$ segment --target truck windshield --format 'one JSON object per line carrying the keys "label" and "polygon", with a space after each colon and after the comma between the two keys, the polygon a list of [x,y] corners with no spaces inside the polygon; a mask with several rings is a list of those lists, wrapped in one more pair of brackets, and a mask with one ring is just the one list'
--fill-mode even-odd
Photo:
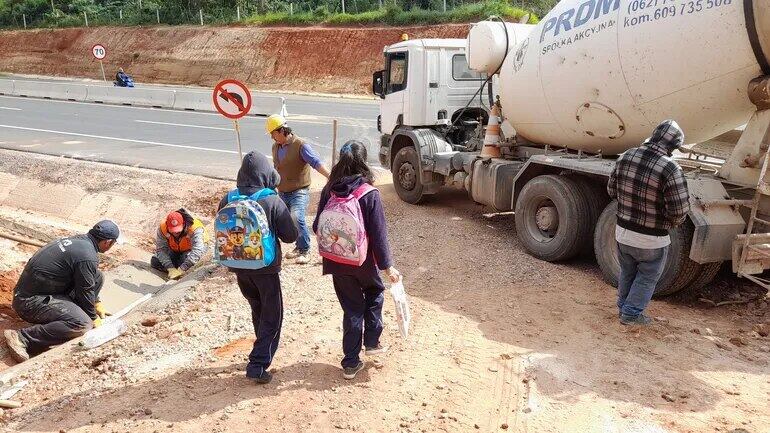
{"label": "truck windshield", "polygon": [[486,79],[486,75],[469,69],[466,56],[462,54],[457,54],[452,57],[452,71],[453,79],[457,81],[482,81]]}

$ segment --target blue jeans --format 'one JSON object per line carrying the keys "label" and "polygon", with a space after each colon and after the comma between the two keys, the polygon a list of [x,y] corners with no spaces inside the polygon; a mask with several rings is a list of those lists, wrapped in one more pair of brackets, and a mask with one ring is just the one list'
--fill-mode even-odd
{"label": "blue jeans", "polygon": [[619,257],[621,270],[618,283],[618,298],[617,305],[622,316],[632,318],[638,317],[645,309],[649,303],[665,267],[669,246],[656,249],[641,249],[618,243]]}
{"label": "blue jeans", "polygon": [[302,253],[309,251],[310,247],[310,236],[306,221],[306,211],[309,201],[309,188],[303,188],[289,193],[280,192],[280,197],[285,203],[289,209],[298,226],[299,235],[296,242],[296,248]]}

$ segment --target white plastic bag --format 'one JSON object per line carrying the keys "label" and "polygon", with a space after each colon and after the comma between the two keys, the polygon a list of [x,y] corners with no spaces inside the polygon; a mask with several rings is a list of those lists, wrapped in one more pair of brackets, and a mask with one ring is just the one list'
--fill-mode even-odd
{"label": "white plastic bag", "polygon": [[411,317],[408,299],[403,284],[403,277],[401,277],[398,282],[391,285],[390,290],[396,309],[396,315],[400,333],[403,338],[408,338],[409,326]]}

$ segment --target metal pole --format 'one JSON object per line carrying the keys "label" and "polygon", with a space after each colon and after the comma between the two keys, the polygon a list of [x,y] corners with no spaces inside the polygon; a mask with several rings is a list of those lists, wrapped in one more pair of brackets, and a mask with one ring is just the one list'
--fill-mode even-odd
{"label": "metal pole", "polygon": [[443,12],[446,13],[447,11],[447,0],[443,0]]}
{"label": "metal pole", "polygon": [[293,15],[293,3],[290,3],[290,15]]}
{"label": "metal pole", "polygon": [[86,12],[82,12],[84,13],[85,22],[85,26],[87,27],[89,26],[88,23],[87,13]]}
{"label": "metal pole", "polygon": [[345,0],[342,0],[342,12],[343,14],[347,13],[345,11]]}
{"label": "metal pole", "polygon": [[239,155],[239,161],[243,160],[241,144],[240,135],[239,123],[237,119],[233,121],[236,133],[238,151]]}
{"label": "metal pole", "polygon": [[335,118],[333,121],[333,132],[332,153],[332,167],[336,164],[337,154],[337,138],[338,122]]}
{"label": "metal pole", "polygon": [[240,21],[241,19],[240,10],[240,6],[237,6],[237,21]]}
{"label": "metal pole", "polygon": [[106,83],[106,77],[104,68],[102,59],[101,61],[100,59],[100,65],[103,78],[103,79]]}
{"label": "metal pole", "polygon": [[120,10],[119,11],[119,18],[122,22],[123,18],[122,9]]}
{"label": "metal pole", "polygon": [[53,0],[51,0],[52,12],[55,13],[56,13],[56,12]]}
{"label": "metal pole", "polygon": [[202,27],[204,25],[203,20],[202,9],[199,9],[200,23]]}
{"label": "metal pole", "polygon": [[159,12],[159,8],[156,7],[156,13],[157,23],[160,24]]}
{"label": "metal pole", "polygon": [[23,19],[24,29],[27,29],[26,16],[27,15],[23,14]]}

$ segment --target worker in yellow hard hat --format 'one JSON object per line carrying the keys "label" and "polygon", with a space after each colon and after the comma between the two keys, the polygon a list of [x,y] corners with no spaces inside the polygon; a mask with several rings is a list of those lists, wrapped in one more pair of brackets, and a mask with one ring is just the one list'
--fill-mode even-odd
{"label": "worker in yellow hard hat", "polygon": [[273,163],[281,178],[278,188],[279,194],[291,212],[298,224],[299,234],[294,250],[286,254],[286,259],[296,259],[297,264],[306,264],[310,262],[310,236],[305,219],[307,206],[309,201],[309,187],[311,183],[311,167],[328,179],[329,172],[323,164],[319,156],[306,141],[295,135],[283,116],[276,114],[268,117],[266,123],[266,132],[270,135],[274,142],[272,149]]}

